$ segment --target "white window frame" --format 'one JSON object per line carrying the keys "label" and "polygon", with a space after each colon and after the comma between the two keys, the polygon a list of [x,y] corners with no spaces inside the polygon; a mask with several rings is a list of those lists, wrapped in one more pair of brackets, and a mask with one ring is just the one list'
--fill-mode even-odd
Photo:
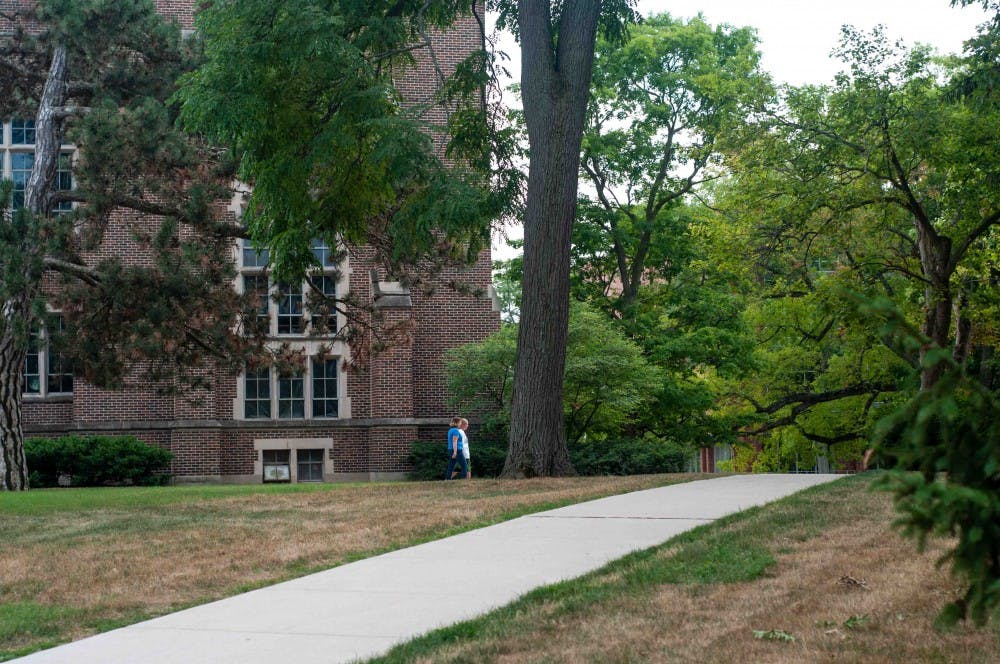
{"label": "white window frame", "polygon": [[[267,267],[268,250],[255,251],[249,239],[244,238],[237,242],[236,258],[239,269],[236,286],[237,292],[246,295],[245,277],[267,278],[267,299],[268,337],[286,339],[331,338],[346,325],[346,318],[339,310],[331,313],[332,323],[331,329],[321,335],[315,334],[312,323],[314,315],[308,308],[309,293],[312,289],[309,279],[304,279],[301,283],[293,284],[292,296],[300,298],[298,307],[300,313],[279,313],[283,303],[279,300],[284,284],[271,280]],[[310,270],[309,277],[323,277],[331,279],[339,272],[339,278],[334,280],[334,297],[342,296],[348,292],[349,279],[346,258],[343,265],[332,264],[327,260],[337,249],[320,240],[313,240],[313,253],[325,263],[321,267]],[[301,315],[301,331],[279,332],[279,318]],[[248,266],[245,260],[249,252],[255,255],[258,259]],[[257,313],[258,317],[263,318],[263,314]]]}
{"label": "white window frame", "polygon": [[[39,391],[35,392],[27,391],[28,376],[27,371],[27,354],[25,360],[24,380],[22,386],[22,398],[29,400],[36,400],[54,397],[72,397],[74,391],[49,391],[49,379],[52,374],[50,365],[54,354],[50,349],[48,330],[44,326],[39,328],[38,333],[32,333],[36,340],[37,346],[37,355],[38,373],[31,376],[38,375]],[[76,376],[72,373],[61,373],[58,375],[69,375],[75,387]]]}
{"label": "white window frame", "polygon": [[[14,116],[4,120],[0,129],[0,169],[0,176],[9,179],[13,179],[13,162],[15,154],[28,154],[34,157],[36,143],[14,143],[13,136],[13,124],[14,118],[24,123],[30,120]],[[57,169],[57,179],[56,186],[59,191],[65,190],[59,187],[59,181],[61,177],[68,174],[69,178],[69,190],[75,189],[75,183],[72,174],[72,167],[75,156],[75,148],[71,145],[67,144],[62,146]],[[52,210],[52,214],[67,214],[75,208],[75,202],[68,205],[60,204]],[[68,164],[68,168],[63,168],[64,164]]]}
{"label": "white window frame", "polygon": [[[345,379],[341,368],[342,358],[333,356],[309,356],[306,360],[305,366],[298,375],[301,379],[303,387],[301,400],[303,417],[281,417],[281,401],[280,382],[284,376],[274,367],[267,368],[270,404],[268,417],[247,417],[247,405],[246,391],[247,371],[242,371],[239,377],[238,402],[238,419],[250,422],[257,421],[274,421],[291,422],[309,420],[335,420],[344,419],[345,391]],[[314,410],[315,386],[314,363],[321,360],[335,362],[336,370],[335,380],[337,416],[315,415]]]}

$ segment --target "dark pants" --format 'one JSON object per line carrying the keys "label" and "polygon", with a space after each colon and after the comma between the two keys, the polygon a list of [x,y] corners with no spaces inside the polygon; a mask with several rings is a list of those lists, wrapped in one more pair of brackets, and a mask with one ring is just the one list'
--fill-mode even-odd
{"label": "dark pants", "polygon": [[467,462],[463,455],[460,451],[454,458],[449,453],[447,468],[444,479],[447,480],[452,479],[452,474],[457,464],[461,470],[458,478],[465,478],[468,472]]}

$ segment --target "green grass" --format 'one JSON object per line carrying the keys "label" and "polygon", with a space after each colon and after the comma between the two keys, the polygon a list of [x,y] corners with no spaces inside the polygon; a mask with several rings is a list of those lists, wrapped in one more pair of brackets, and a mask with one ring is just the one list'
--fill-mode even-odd
{"label": "green grass", "polygon": [[242,497],[254,495],[326,492],[341,490],[349,484],[280,484],[276,485],[224,485],[145,487],[73,488],[39,489],[23,492],[6,492],[0,495],[0,515],[23,516],[39,516],[61,512],[76,512],[92,510],[127,509],[164,506],[211,500]]}
{"label": "green grass", "polygon": [[46,639],[54,637],[59,635],[65,623],[79,618],[82,612],[68,607],[56,607],[27,602],[21,602],[10,604],[0,604],[0,639],[11,640],[22,637]]}

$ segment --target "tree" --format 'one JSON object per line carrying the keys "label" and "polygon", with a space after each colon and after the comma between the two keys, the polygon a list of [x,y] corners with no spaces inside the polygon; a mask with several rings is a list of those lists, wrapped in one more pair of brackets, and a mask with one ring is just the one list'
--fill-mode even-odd
{"label": "tree", "polygon": [[906,348],[881,329],[880,321],[858,316],[858,301],[888,298],[940,346],[950,348],[957,362],[982,365],[994,326],[988,317],[990,256],[1000,205],[996,186],[995,109],[960,98],[953,89],[969,68],[954,58],[935,58],[924,48],[908,49],[888,41],[880,31],[866,35],[845,27],[839,51],[848,68],[831,87],[787,88],[780,106],[754,127],[749,142],[733,154],[734,180],[718,203],[736,216],[750,242],[735,254],[754,258],[748,263],[758,298],[751,310],[751,323],[767,351],[757,355],[765,369],[760,378],[733,390],[748,399],[757,422],[748,432],[759,435],[790,426],[818,444],[836,445],[869,438],[873,423],[918,387],[910,379],[910,369],[918,369],[923,390],[935,381],[937,368],[925,360],[929,348]]}
{"label": "tree", "polygon": [[522,48],[521,91],[530,150],[530,159],[524,223],[523,291],[510,434],[510,449],[502,476],[509,477],[572,475],[561,414],[569,303],[569,255],[577,192],[579,150],[584,125],[597,32],[600,27],[613,39],[622,37],[625,22],[634,18],[629,0],[572,0],[554,3],[547,0],[520,0],[517,4],[507,1],[497,2],[500,26],[513,28]]}
{"label": "tree", "polygon": [[628,41],[621,44],[601,39],[598,44],[593,89],[582,146],[581,171],[594,193],[584,195],[575,229],[574,246],[594,248],[577,259],[574,264],[610,298],[613,314],[628,319],[641,285],[669,282],[685,262],[678,249],[684,242],[686,215],[677,209],[706,182],[721,176],[722,149],[755,106],[771,92],[767,77],[760,70],[754,30],[724,26],[713,29],[700,16],[686,21],[665,14],[651,17],[631,29]]}
{"label": "tree", "polygon": [[[841,339],[869,337],[852,352],[826,355],[825,379],[852,365],[889,379],[886,386],[869,385],[871,400],[881,392],[893,392],[889,411],[874,427],[875,453],[893,469],[881,482],[894,493],[903,531],[923,544],[929,535],[945,535],[957,542],[946,558],[968,582],[966,594],[941,614],[944,624],[969,616],[981,624],[995,616],[1000,600],[999,437],[995,376],[990,367],[995,346],[1000,202],[996,89],[996,16],[967,45],[967,58],[935,58],[923,48],[905,49],[888,42],[879,30],[866,36],[846,27],[840,50],[850,68],[832,87],[788,90],[785,110],[759,131],[758,152],[744,151],[741,164],[761,166],[741,172],[744,209],[759,222],[758,265],[766,268],[768,285],[788,298],[805,298],[824,289],[824,280],[813,280],[811,259],[827,261],[841,286],[829,300],[839,311],[815,307],[790,321],[804,333],[833,329]],[[864,384],[855,380],[786,395],[772,402],[794,416],[815,405],[861,396]],[[876,338],[882,346],[883,360],[864,366]],[[895,365],[885,357],[887,349],[897,357]]]}
{"label": "tree", "polygon": [[[660,370],[648,363],[638,345],[624,337],[606,317],[580,302],[572,302],[570,308],[566,365],[560,419],[566,429],[570,446],[586,438],[618,437],[627,430],[629,421],[654,399],[656,388],[661,381]],[[454,349],[448,356],[449,395],[454,405],[464,410],[484,414],[484,422],[491,431],[506,431],[510,424],[510,408],[515,371],[517,325],[508,325],[484,341]]]}
{"label": "tree", "polygon": [[735,442],[736,423],[730,420],[730,411],[718,406],[732,382],[752,371],[752,334],[743,319],[748,290],[741,274],[726,263],[725,255],[733,245],[715,237],[726,230],[729,221],[700,203],[676,203],[668,213],[663,213],[656,233],[651,239],[645,278],[626,309],[621,309],[621,284],[608,276],[615,275],[617,262],[606,228],[581,218],[574,229],[572,295],[603,312],[624,335],[639,344],[647,361],[661,369],[661,381],[655,390],[656,400],[630,423],[629,435],[639,437],[646,433],[694,448],[711,442]]}
{"label": "tree", "polygon": [[[319,236],[331,243],[373,247],[390,272],[411,284],[436,262],[473,261],[488,240],[491,220],[509,212],[521,182],[517,173],[490,160],[505,137],[492,121],[484,100],[492,63],[480,49],[446,72],[428,33],[446,29],[462,16],[483,20],[475,2],[429,1],[328,2],[323,0],[214,1],[195,18],[205,50],[205,62],[182,79],[178,98],[184,125],[230,149],[249,192],[243,217],[256,243],[267,248],[275,274],[299,276],[312,265],[311,240]],[[419,59],[431,73],[427,92],[407,97],[399,90]]]}
{"label": "tree", "polygon": [[[20,417],[25,356],[33,329],[48,322],[47,335],[73,363],[74,373],[100,386],[119,386],[129,368],[140,366],[165,390],[185,381],[202,386],[207,367],[232,366],[254,350],[254,338],[242,335],[241,304],[231,286],[233,277],[228,252],[241,228],[217,221],[212,205],[228,198],[232,171],[216,149],[177,133],[176,110],[168,102],[179,74],[192,66],[194,55],[176,27],[162,22],[150,0],[42,0],[21,5],[3,14],[0,47],[0,115],[34,119],[35,146],[32,170],[0,222],[0,484],[5,491],[28,488]],[[129,231],[151,253],[148,265],[128,265],[115,258],[98,259],[95,253],[108,227]],[[67,143],[78,151],[72,165],[73,188],[67,188],[58,170],[70,157],[62,152]],[[46,300],[60,308],[66,328],[60,333],[46,310]],[[43,287],[47,278],[58,284],[54,293]]]}
{"label": "tree", "polygon": [[[991,106],[972,106],[948,94],[947,79],[958,73],[957,62],[932,58],[926,48],[905,49],[888,41],[879,29],[867,35],[845,27],[839,52],[849,67],[831,88],[806,88],[790,91],[785,100],[786,112],[776,114],[768,128],[761,132],[760,144],[772,146],[765,150],[767,164],[780,164],[784,174],[763,191],[770,197],[769,208],[784,207],[776,218],[784,237],[803,232],[805,224],[822,223],[829,234],[842,233],[857,223],[879,224],[882,233],[898,242],[892,251],[868,258],[880,264],[883,272],[903,274],[923,291],[922,332],[939,347],[950,347],[960,365],[968,358],[970,338],[966,315],[960,305],[974,284],[959,279],[961,268],[1000,221],[1000,191],[997,187],[997,110]],[[937,379],[939,369],[924,361],[926,348],[908,360],[921,365],[921,389],[928,389]]]}
{"label": "tree", "polygon": [[642,344],[647,359],[663,369],[657,402],[632,423],[632,436],[647,432],[688,445],[731,440],[731,426],[714,406],[723,379],[748,368],[749,344],[739,316],[744,295],[731,287],[732,278],[708,259],[707,229],[720,220],[697,199],[710,195],[708,184],[723,175],[722,155],[753,108],[771,92],[766,75],[761,72],[753,29],[709,26],[700,16],[686,21],[664,15],[650,17],[631,29],[627,42],[598,41],[592,94],[582,146],[581,176],[589,186],[583,191],[573,232],[571,293],[607,313],[626,335]]}

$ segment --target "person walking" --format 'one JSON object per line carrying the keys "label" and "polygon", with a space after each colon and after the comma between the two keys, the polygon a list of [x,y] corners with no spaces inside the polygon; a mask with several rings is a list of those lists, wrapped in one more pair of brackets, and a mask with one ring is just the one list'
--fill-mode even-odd
{"label": "person walking", "polygon": [[466,418],[460,418],[460,423],[459,427],[462,435],[463,453],[465,460],[465,465],[466,471],[465,475],[466,479],[471,479],[471,465],[469,443],[467,433],[469,422]]}
{"label": "person walking", "polygon": [[462,418],[458,417],[453,417],[450,423],[450,428],[447,435],[447,447],[448,463],[444,479],[446,480],[453,479],[452,475],[457,463],[460,467],[460,471],[464,474],[468,474],[468,464],[463,451],[463,432],[460,427]]}

